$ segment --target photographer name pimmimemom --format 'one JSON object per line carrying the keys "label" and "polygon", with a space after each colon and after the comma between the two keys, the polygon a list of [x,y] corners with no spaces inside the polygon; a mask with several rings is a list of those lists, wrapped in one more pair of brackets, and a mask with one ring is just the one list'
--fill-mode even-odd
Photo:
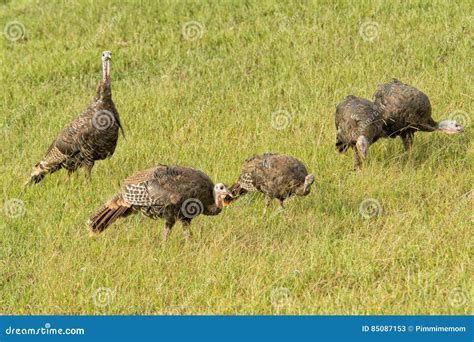
{"label": "photographer name pimmimemom", "polygon": [[369,326],[364,324],[361,328],[362,332],[414,332],[466,332],[466,326],[433,326],[415,325],[417,326],[409,325],[410,326],[402,325],[373,325]]}

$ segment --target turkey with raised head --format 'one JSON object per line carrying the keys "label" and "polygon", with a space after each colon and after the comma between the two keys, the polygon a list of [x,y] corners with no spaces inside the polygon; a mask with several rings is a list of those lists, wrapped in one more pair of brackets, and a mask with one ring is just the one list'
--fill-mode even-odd
{"label": "turkey with raised head", "polygon": [[102,54],[103,76],[99,83],[95,99],[89,107],[82,113],[53,141],[42,160],[34,166],[29,180],[26,184],[32,184],[40,182],[46,174],[55,172],[63,168],[68,171],[68,177],[80,167],[85,167],[87,178],[90,178],[91,171],[94,165],[95,161],[104,159],[113,155],[117,144],[119,128],[123,132],[118,113],[112,98],[112,94],[110,78],[110,71],[111,51],[104,51]]}
{"label": "turkey with raised head", "polygon": [[94,214],[90,220],[89,227],[92,233],[100,233],[120,217],[128,216],[133,213],[139,212],[152,219],[164,218],[166,222],[163,234],[163,241],[167,240],[172,228],[177,220],[182,222],[186,240],[191,237],[189,226],[193,218],[201,214],[208,215],[218,215],[230,201],[231,193],[223,183],[214,184],[204,172],[188,167],[162,165],[157,167],[136,173],[125,180],[122,187],[122,191],[115,196]]}
{"label": "turkey with raised head", "polygon": [[257,191],[265,194],[265,206],[264,215],[271,200],[275,198],[279,200],[281,207],[284,208],[284,200],[294,195],[305,196],[309,194],[311,186],[314,181],[314,176],[308,172],[304,164],[295,158],[287,155],[281,154],[265,153],[265,154],[249,158],[245,162],[240,175],[236,183],[231,187],[232,199],[233,200],[249,192]]}
{"label": "turkey with raised head", "polygon": [[393,138],[400,136],[406,151],[410,152],[412,148],[415,132],[420,131],[429,132],[438,131],[450,134],[458,134],[464,131],[463,127],[454,120],[445,120],[438,122],[434,121],[432,117],[432,108],[428,96],[419,90],[398,80],[394,79],[393,81],[382,85],[379,85],[374,95],[375,103],[384,120],[384,130],[386,135]]}
{"label": "turkey with raised head", "polygon": [[378,140],[383,134],[382,127],[383,123],[380,115],[374,103],[365,99],[350,95],[345,98],[343,102],[336,107],[336,114],[335,121],[337,133],[336,138],[336,148],[339,153],[344,153],[348,148],[352,148],[354,156],[354,165],[355,169],[361,169],[362,161],[367,158],[369,146]]}

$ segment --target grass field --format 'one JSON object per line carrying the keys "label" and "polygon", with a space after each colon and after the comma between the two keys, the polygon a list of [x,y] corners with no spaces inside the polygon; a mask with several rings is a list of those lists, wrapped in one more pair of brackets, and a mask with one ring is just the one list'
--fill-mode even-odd
{"label": "grass field", "polygon": [[[4,314],[471,314],[473,307],[473,150],[472,142],[473,74],[473,6],[471,1],[350,2],[304,1],[283,3],[271,1],[169,2],[44,1],[2,0],[0,4],[0,28],[5,29],[0,41],[0,130],[1,137],[0,312]],[[163,223],[137,215],[119,221],[97,238],[88,237],[86,223],[91,213],[118,191],[122,180],[133,172],[163,163],[193,166],[207,172],[213,180],[231,184],[238,176],[243,161],[251,155],[268,151],[290,154],[305,162],[317,179],[308,197],[291,199],[282,213],[275,202],[263,218],[263,196],[248,196],[215,217],[201,216],[193,221],[194,241],[186,244],[180,224],[176,225],[165,249],[161,245]],[[413,155],[406,156],[400,140],[383,139],[370,148],[368,161],[361,172],[353,172],[352,155],[340,156],[335,152],[334,108],[349,93],[371,99],[377,85],[394,77],[417,87],[429,95],[436,120],[456,117],[466,128],[464,135],[416,134]],[[57,172],[36,186],[24,190],[22,185],[58,133],[89,105],[101,75],[101,51],[112,50],[112,92],[126,132],[111,159],[96,163],[90,185],[81,171],[66,184],[64,171]],[[359,210],[361,203],[370,198],[381,204],[378,215],[368,220]]]}

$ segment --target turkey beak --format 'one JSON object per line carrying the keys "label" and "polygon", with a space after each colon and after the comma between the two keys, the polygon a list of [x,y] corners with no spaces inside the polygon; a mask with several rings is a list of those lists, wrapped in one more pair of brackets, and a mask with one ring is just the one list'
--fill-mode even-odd
{"label": "turkey beak", "polygon": [[233,200],[233,196],[232,193],[228,190],[227,190],[222,194],[223,202],[224,206],[225,206],[229,205],[232,201]]}

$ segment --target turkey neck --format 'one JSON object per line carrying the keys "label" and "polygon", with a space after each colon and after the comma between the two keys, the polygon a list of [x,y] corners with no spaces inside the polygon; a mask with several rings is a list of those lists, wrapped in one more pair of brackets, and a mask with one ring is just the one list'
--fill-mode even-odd
{"label": "turkey neck", "polygon": [[217,200],[211,205],[207,206],[207,215],[217,215],[222,211],[223,203],[222,199],[220,197],[215,199]]}
{"label": "turkey neck", "polygon": [[110,80],[110,60],[106,59],[108,60],[103,61],[103,77],[101,81],[100,82],[96,97],[96,100],[111,101],[112,97],[111,87]]}
{"label": "turkey neck", "polygon": [[107,59],[103,61],[103,81],[107,83],[109,82],[110,76],[110,61],[111,60]]}

